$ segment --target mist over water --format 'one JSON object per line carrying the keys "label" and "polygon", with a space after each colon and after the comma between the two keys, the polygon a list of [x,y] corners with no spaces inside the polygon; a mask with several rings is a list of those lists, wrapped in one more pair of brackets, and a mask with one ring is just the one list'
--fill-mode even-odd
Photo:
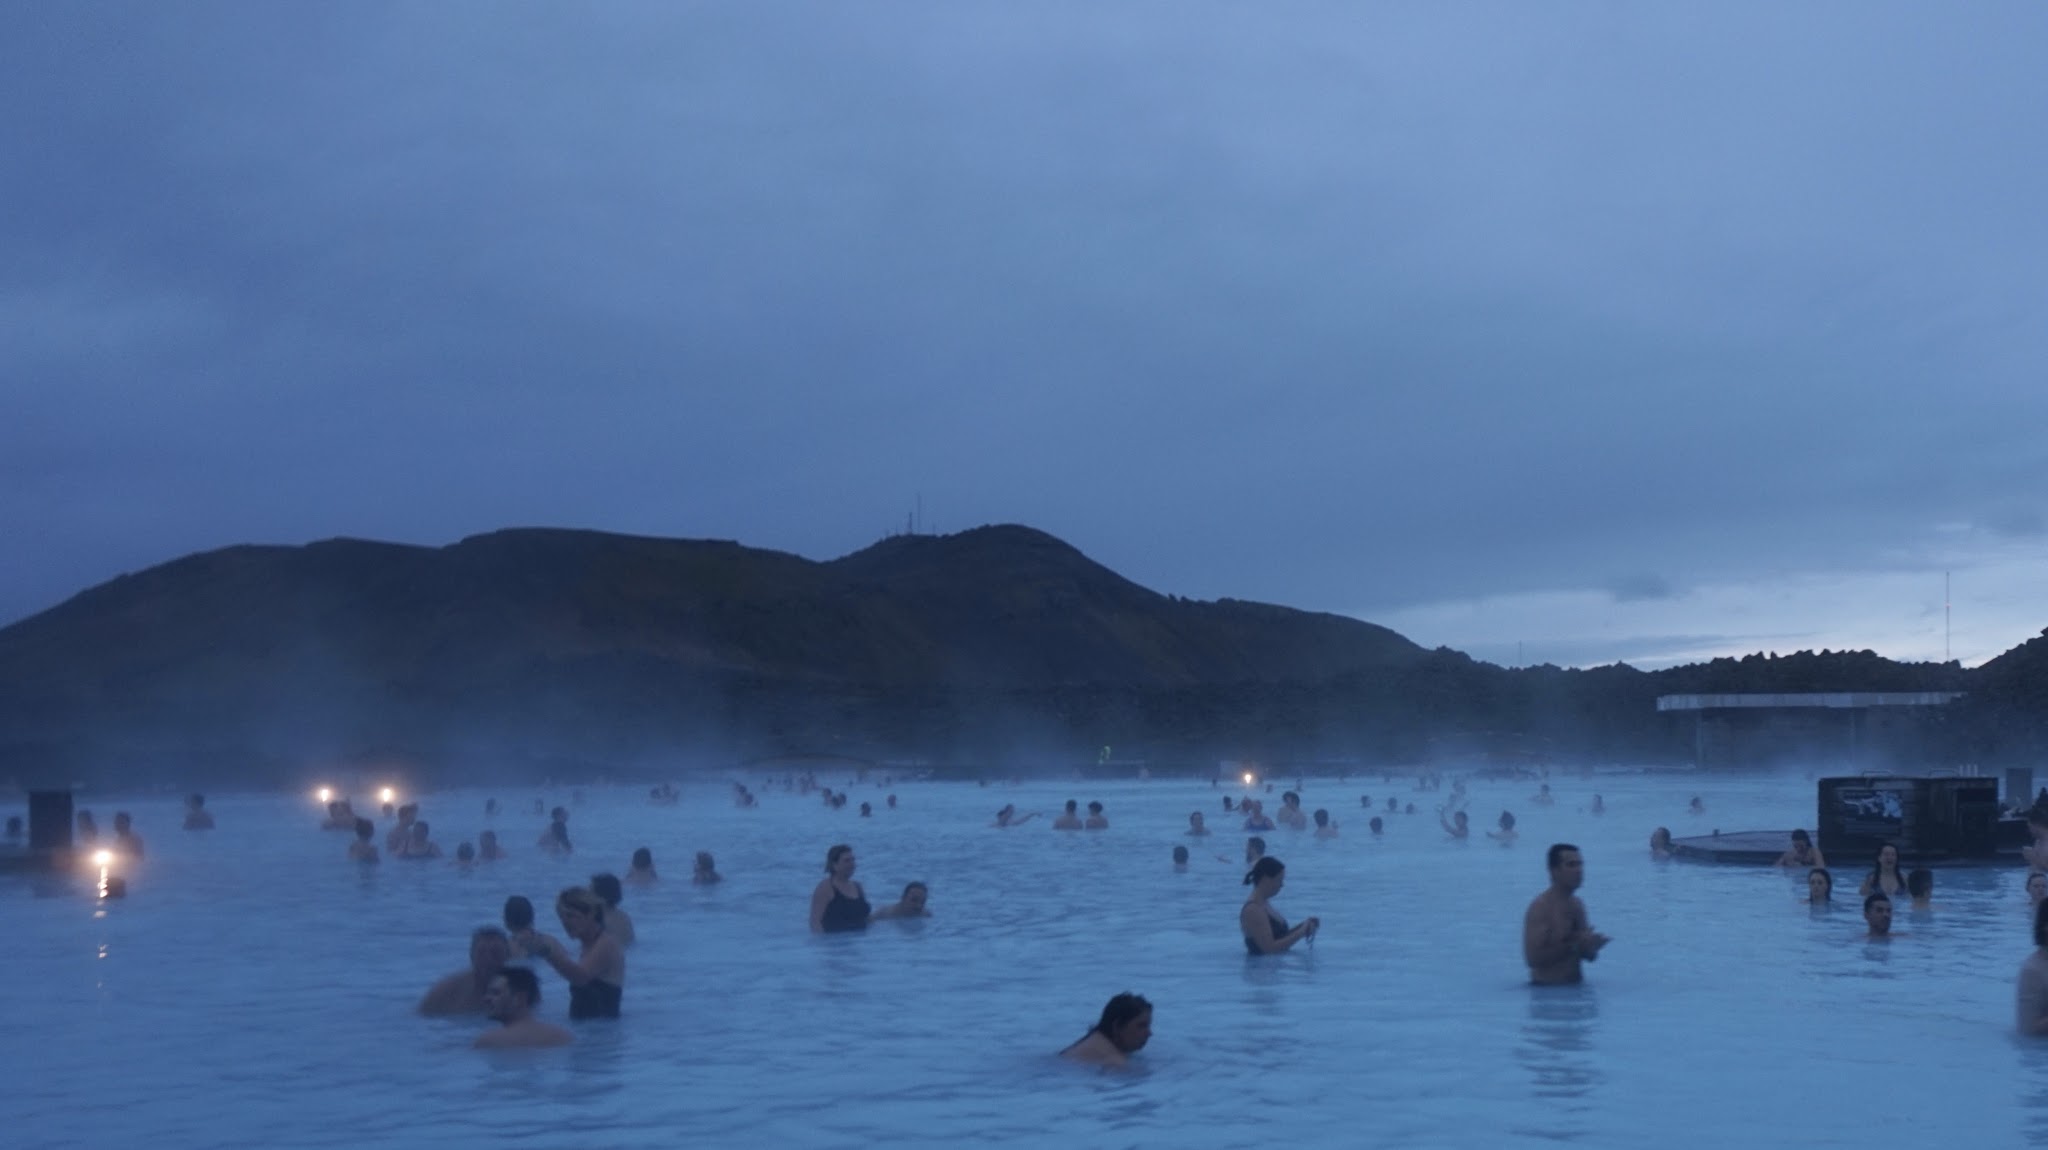
{"label": "mist over water", "polygon": [[[1557,806],[1531,806],[1535,782],[1472,782],[1474,836],[1511,808],[1523,835],[1515,846],[1446,840],[1433,811],[1448,795],[1375,779],[1309,779],[1302,801],[1342,825],[1337,840],[1282,828],[1262,835],[1289,868],[1279,910],[1325,921],[1312,950],[1247,960],[1237,927],[1244,836],[1209,785],[1188,781],[853,785],[845,809],[758,785],[759,809],[735,809],[725,783],[686,784],[677,807],[648,806],[643,789],[590,788],[572,814],[573,858],[540,857],[532,798],[568,805],[568,791],[470,790],[416,796],[446,852],[489,825],[515,856],[462,873],[447,859],[356,868],[306,797],[216,796],[217,831],[181,833],[173,801],[88,802],[105,826],[116,807],[133,811],[150,850],[126,900],[97,905],[83,882],[0,880],[0,905],[16,932],[9,1012],[18,1047],[12,1144],[50,1148],[123,1144],[659,1146],[1084,1145],[1640,1146],[1648,1138],[1683,1145],[2048,1145],[2048,1050],[2013,1035],[2013,974],[2031,947],[2019,869],[1938,870],[1934,915],[1900,914],[1893,942],[1867,943],[1853,890],[1868,861],[1836,858],[1837,909],[1817,916],[1802,904],[1803,874],[1649,860],[1647,834],[1812,826],[1813,784],[1801,778],[1626,774],[1550,779]],[[467,935],[519,892],[546,911],[557,891],[603,869],[623,874],[637,846],[652,848],[663,882],[625,894],[638,928],[620,1021],[576,1024],[579,1043],[563,1050],[489,1056],[467,1049],[482,1020],[420,1020],[411,1009],[431,981],[466,964]],[[1519,949],[1522,910],[1544,884],[1543,847],[1561,839],[1584,848],[1591,922],[1615,939],[1578,989],[1527,987]],[[886,904],[913,878],[931,884],[931,920],[875,923],[865,935],[811,937],[804,916],[828,846],[851,842],[871,902]],[[1109,995],[1129,988],[1155,1003],[1155,1037],[1126,1074],[1071,1067],[1053,1055],[1088,1029]],[[988,826],[1002,804],[1051,813],[1067,798],[1104,801],[1112,828],[1096,833]],[[543,971],[541,1017],[561,1022],[569,997],[559,976]],[[700,889],[687,881],[693,852],[713,851],[726,882]],[[1372,794],[1388,831],[1370,836],[1359,794]],[[1194,809],[1218,832],[1198,841],[1182,834]],[[1185,874],[1169,861],[1174,844],[1195,848]],[[1419,813],[1385,815],[1389,793]],[[1697,792],[1708,814],[1682,813]]]}

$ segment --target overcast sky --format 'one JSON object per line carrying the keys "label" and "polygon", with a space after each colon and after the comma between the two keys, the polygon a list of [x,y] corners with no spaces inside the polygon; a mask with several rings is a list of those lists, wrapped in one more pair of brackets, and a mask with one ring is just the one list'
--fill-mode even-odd
{"label": "overcast sky", "polygon": [[1955,572],[1954,655],[1974,664],[2048,627],[2048,4],[1666,4],[692,3],[169,3],[0,5],[0,622],[26,616],[112,575],[225,544],[357,536],[437,544],[509,525],[555,525],[736,540],[828,559],[897,528],[920,494],[931,527],[1027,522],[1157,590],[1347,612],[1498,661],[1666,663],[1723,653],[1866,645],[1898,658],[1943,656],[1943,571]]}

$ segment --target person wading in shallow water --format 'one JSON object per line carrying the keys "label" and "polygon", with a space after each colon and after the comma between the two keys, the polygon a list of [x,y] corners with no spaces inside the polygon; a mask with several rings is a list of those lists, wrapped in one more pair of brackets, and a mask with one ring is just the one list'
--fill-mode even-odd
{"label": "person wading in shallow water", "polygon": [[1092,1065],[1123,1066],[1128,1065],[1128,1056],[1142,1049],[1151,1037],[1152,1006],[1143,996],[1126,992],[1114,996],[1105,1006],[1098,1022],[1084,1037],[1061,1052],[1061,1058]]}
{"label": "person wading in shallow water", "polygon": [[548,963],[570,983],[569,1016],[573,1019],[620,1017],[626,965],[624,948],[616,937],[607,932],[604,925],[605,902],[588,888],[567,888],[559,894],[555,909],[564,931],[582,945],[578,959],[570,960],[559,942],[543,934],[531,932],[517,940],[527,953]]}
{"label": "person wading in shallow water", "polygon": [[1591,929],[1583,902],[1575,894],[1583,882],[1583,858],[1577,846],[1561,843],[1550,846],[1546,859],[1551,885],[1532,901],[1525,916],[1524,933],[1525,961],[1531,972],[1531,982],[1538,985],[1558,985],[1582,982],[1581,962],[1595,960],[1610,938]]}
{"label": "person wading in shallow water", "polygon": [[810,908],[810,928],[813,933],[840,933],[866,930],[872,914],[872,908],[861,885],[853,879],[856,863],[853,848],[845,844],[838,844],[829,849],[826,863],[827,877],[815,888]]}

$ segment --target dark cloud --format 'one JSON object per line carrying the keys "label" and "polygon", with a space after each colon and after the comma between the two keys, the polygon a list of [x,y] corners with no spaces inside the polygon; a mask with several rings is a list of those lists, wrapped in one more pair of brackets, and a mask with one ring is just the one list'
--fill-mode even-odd
{"label": "dark cloud", "polygon": [[1679,10],[1500,6],[1474,12],[1311,5],[1282,16],[1220,6],[710,5],[17,5],[0,20],[0,532],[0,620],[113,574],[205,546],[347,534],[434,543],[505,525],[546,523],[738,539],[824,557],[859,547],[895,524],[919,493],[940,527],[1028,521],[1159,589],[1369,611],[1553,587],[1594,587],[1652,563],[1698,581],[1894,563],[1901,541],[2048,481],[2048,393],[2034,380],[2048,345],[2048,155],[2031,110],[2048,105],[2047,9],[1819,5],[1700,18]]}

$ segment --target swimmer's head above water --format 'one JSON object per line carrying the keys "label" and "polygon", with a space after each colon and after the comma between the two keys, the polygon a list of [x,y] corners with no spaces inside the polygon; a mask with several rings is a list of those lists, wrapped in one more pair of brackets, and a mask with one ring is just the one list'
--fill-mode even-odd
{"label": "swimmer's head above water", "polygon": [[507,898],[502,911],[502,916],[506,929],[516,934],[533,929],[535,915],[535,909],[529,899],[523,896],[514,895]]}
{"label": "swimmer's head above water", "polygon": [[1379,816],[1375,815],[1369,821],[1368,825],[1371,832],[1376,835],[1383,833],[1384,825],[1383,819]]}
{"label": "swimmer's head above water", "polygon": [[1248,838],[1246,848],[1246,863],[1254,863],[1265,856],[1266,844],[1262,837],[1253,836]]}
{"label": "swimmer's head above water", "polygon": [[[651,850],[645,847],[635,849],[631,857],[630,864],[632,870],[644,872],[653,870],[654,865]],[[709,857],[705,855],[700,853],[700,857]]]}
{"label": "swimmer's head above water", "polygon": [[1872,935],[1889,935],[1892,919],[1892,901],[1880,890],[1867,897],[1864,902],[1864,917]]}
{"label": "swimmer's head above water", "polygon": [[856,868],[856,861],[852,847],[847,844],[838,844],[829,848],[825,863],[825,871],[836,878],[850,879]]}
{"label": "swimmer's head above water", "polygon": [[1808,901],[1812,903],[1831,903],[1832,885],[1832,875],[1826,868],[1811,868],[1807,877],[1809,892]]}
{"label": "swimmer's head above water", "polygon": [[1172,854],[1173,862],[1178,866],[1184,866],[1188,863],[1190,855],[1186,845],[1176,845],[1173,849]]}
{"label": "swimmer's head above water", "polygon": [[1327,810],[1319,808],[1313,812],[1312,819],[1315,825],[1320,828],[1329,826],[1329,814]]}
{"label": "swimmer's head above water", "polygon": [[618,877],[608,873],[592,875],[589,888],[603,900],[607,907],[617,907],[623,899],[623,886]]}
{"label": "swimmer's head above water", "polygon": [[1142,1049],[1149,1041],[1151,1034],[1152,1006],[1144,997],[1125,991],[1111,998],[1105,1006],[1097,1023],[1091,1032],[1102,1035],[1123,1054],[1130,1054]]}
{"label": "swimmer's head above water", "polygon": [[557,916],[565,932],[580,941],[587,941],[594,938],[603,931],[605,903],[596,893],[586,887],[569,887],[559,893],[556,905]]}

